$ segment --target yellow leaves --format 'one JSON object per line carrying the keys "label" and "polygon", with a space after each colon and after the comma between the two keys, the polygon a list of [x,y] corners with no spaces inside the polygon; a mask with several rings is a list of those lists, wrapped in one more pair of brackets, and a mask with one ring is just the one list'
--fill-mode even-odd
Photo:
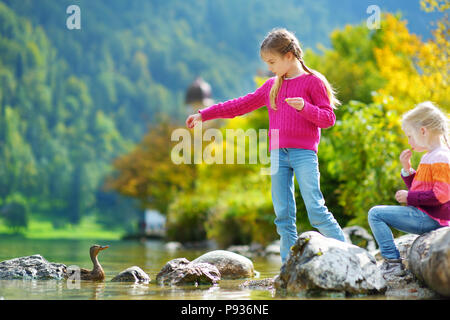
{"label": "yellow leaves", "polygon": [[254,80],[256,84],[256,85],[258,88],[264,84],[264,83],[267,79],[267,78],[257,76],[253,78],[255,79]]}
{"label": "yellow leaves", "polygon": [[408,30],[406,21],[402,21],[397,18],[391,14],[385,14],[382,27],[383,33],[383,43],[387,46],[391,48],[395,52],[400,52],[406,54],[413,54],[416,50],[420,43],[419,39],[415,34],[410,34]]}
{"label": "yellow leaves", "polygon": [[426,12],[431,12],[436,10],[439,11],[444,11],[448,9],[450,9],[450,1],[448,0],[421,0],[420,4],[422,9]]}
{"label": "yellow leaves", "polygon": [[[416,104],[426,100],[431,100],[444,108],[449,108],[448,74],[450,73],[448,55],[449,51],[448,42],[445,38],[445,30],[437,29],[434,34],[434,38],[424,43],[416,35],[409,33],[405,22],[399,20],[395,16],[388,14],[384,20],[382,28],[382,47],[374,48],[374,55],[380,72],[387,82],[383,88],[379,89],[374,97],[374,102],[381,103],[392,109],[403,112],[411,108]],[[440,22],[440,28],[444,27],[446,23]]]}
{"label": "yellow leaves", "polygon": [[243,116],[237,117],[230,119],[226,125],[227,128],[230,129],[235,129],[246,128],[248,120],[246,116],[245,115]]}

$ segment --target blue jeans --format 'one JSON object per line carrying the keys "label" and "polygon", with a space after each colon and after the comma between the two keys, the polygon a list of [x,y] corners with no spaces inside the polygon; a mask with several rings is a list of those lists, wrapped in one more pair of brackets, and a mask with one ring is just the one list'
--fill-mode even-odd
{"label": "blue jeans", "polygon": [[417,208],[412,206],[388,205],[383,205],[379,206],[376,206],[370,209],[368,215],[368,221],[375,239],[377,242],[382,256],[387,259],[400,259],[400,254],[394,242],[393,235],[389,226],[407,233],[420,234],[434,230],[441,227],[439,223]]}
{"label": "blue jeans", "polygon": [[345,241],[344,233],[332,214],[325,205],[325,201],[320,190],[320,175],[317,154],[311,150],[295,148],[283,148],[279,149],[272,149],[270,154],[271,164],[271,180],[272,184],[271,188],[273,205],[276,216],[275,222],[278,234],[280,235],[280,253],[283,264],[289,255],[290,247],[297,241],[296,212],[296,206],[294,192],[294,171],[298,182],[301,195],[305,204],[309,220],[312,226],[325,236]]}

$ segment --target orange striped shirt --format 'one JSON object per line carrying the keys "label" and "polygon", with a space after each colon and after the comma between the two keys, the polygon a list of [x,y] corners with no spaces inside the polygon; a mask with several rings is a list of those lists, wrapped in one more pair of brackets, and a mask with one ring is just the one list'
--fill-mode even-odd
{"label": "orange striped shirt", "polygon": [[407,200],[407,204],[417,207],[444,226],[450,225],[450,150],[444,147],[440,147],[425,154],[422,158],[416,172],[409,176],[403,178],[409,190]]}

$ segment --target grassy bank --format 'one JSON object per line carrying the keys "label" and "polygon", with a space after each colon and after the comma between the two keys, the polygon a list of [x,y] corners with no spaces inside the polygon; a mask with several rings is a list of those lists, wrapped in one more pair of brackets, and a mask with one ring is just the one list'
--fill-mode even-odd
{"label": "grassy bank", "polygon": [[[109,230],[95,222],[95,217],[84,217],[78,225],[68,225],[61,228],[54,228],[50,221],[43,221],[30,218],[27,229],[21,232],[20,235],[28,239],[94,239],[115,240],[119,240],[125,232],[118,230]],[[3,224],[0,219],[0,236],[5,235],[10,236],[14,234],[12,230]]]}

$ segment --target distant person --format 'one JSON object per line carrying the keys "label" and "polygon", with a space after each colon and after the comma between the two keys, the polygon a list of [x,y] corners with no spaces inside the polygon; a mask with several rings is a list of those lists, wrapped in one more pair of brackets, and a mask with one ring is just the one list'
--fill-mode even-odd
{"label": "distant person", "polygon": [[402,128],[408,138],[408,142],[413,150],[417,152],[427,152],[422,157],[416,172],[412,167],[410,160],[412,153],[411,149],[404,150],[400,155],[400,161],[402,165],[401,176],[409,190],[398,190],[395,195],[396,200],[402,205],[397,206],[391,205],[376,206],[370,209],[368,216],[369,223],[384,260],[381,268],[384,275],[392,274],[399,277],[406,273],[398,250],[394,242],[390,226],[406,233],[422,234],[450,224],[450,154],[448,138],[448,119],[445,114],[430,102],[425,102],[418,105],[403,116]]}
{"label": "distant person", "polygon": [[325,236],[345,241],[344,233],[334,217],[325,205],[325,201],[320,189],[320,177],[317,153],[322,128],[328,128],[334,125],[336,119],[333,108],[340,103],[336,98],[332,88],[324,76],[306,66],[303,57],[303,53],[298,40],[293,34],[285,29],[279,28],[271,31],[262,42],[260,49],[261,58],[276,76],[269,79],[255,91],[239,98],[216,104],[201,110],[186,119],[187,128],[193,128],[197,122],[220,118],[232,118],[245,114],[267,105],[269,120],[269,140],[277,140],[270,136],[273,130],[278,130],[279,141],[271,141],[269,149],[271,161],[271,188],[273,205],[276,216],[275,223],[280,239],[280,251],[282,262],[286,262],[291,246],[297,241],[296,210],[294,191],[294,173],[295,173],[311,225],[316,228]]}

